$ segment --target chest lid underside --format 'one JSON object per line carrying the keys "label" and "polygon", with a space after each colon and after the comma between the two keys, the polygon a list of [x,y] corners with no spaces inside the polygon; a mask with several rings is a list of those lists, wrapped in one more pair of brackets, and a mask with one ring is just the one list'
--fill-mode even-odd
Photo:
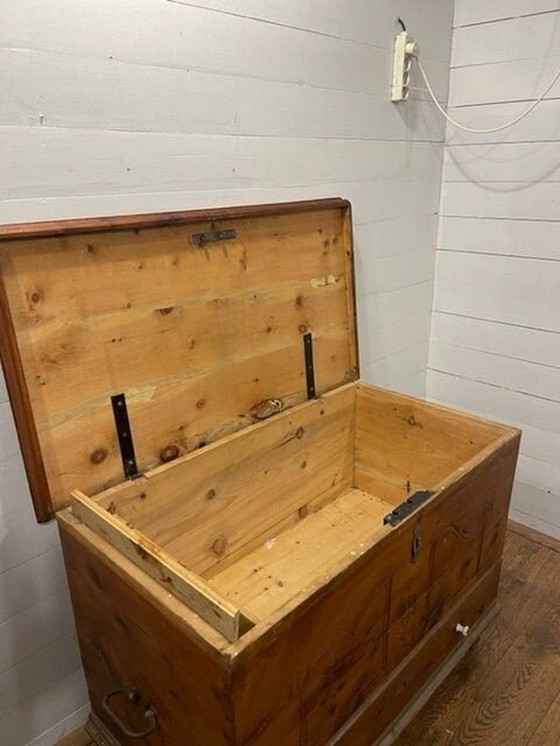
{"label": "chest lid underside", "polygon": [[94,493],[256,422],[274,407],[287,408],[358,378],[350,206],[343,199],[307,202],[0,227],[0,291],[1,355],[37,517],[43,521],[68,504],[70,491],[77,488]]}

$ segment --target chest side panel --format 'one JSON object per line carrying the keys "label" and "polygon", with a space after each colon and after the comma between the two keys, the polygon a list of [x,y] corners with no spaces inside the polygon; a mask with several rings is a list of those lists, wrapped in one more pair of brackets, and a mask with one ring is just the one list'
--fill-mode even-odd
{"label": "chest side panel", "polygon": [[[93,711],[113,734],[121,746],[131,746],[139,742],[150,746],[230,746],[233,742],[233,727],[228,668],[211,646],[201,644],[192,626],[171,614],[150,594],[149,585],[145,591],[119,570],[114,562],[85,538],[71,529],[71,524],[62,524],[61,538],[78,631],[81,652]],[[140,739],[126,736],[107,712],[104,702],[111,692],[134,690],[139,692],[139,702],[130,703],[119,693],[109,699],[110,708],[131,732],[141,732],[148,725],[143,713],[145,703],[153,707],[157,724],[154,732]]]}

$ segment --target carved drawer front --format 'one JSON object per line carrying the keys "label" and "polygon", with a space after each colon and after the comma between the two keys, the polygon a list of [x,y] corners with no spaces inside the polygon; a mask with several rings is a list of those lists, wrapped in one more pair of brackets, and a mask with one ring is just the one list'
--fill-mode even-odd
{"label": "carved drawer front", "polygon": [[469,628],[468,633],[476,636],[478,632],[477,622],[482,619],[496,598],[500,569],[499,563],[495,565],[466,590],[464,598],[448,609],[447,613],[430,632],[422,643],[402,663],[389,678],[386,686],[380,687],[356,714],[355,721],[330,742],[328,746],[376,746],[379,738],[394,719],[406,707],[449,656],[456,650],[464,639],[463,634],[456,629],[458,624]]}

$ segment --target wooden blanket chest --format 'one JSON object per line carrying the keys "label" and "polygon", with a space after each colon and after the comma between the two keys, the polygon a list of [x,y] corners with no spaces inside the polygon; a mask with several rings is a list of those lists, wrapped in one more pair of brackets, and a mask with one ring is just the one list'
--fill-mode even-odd
{"label": "wooden blanket chest", "polygon": [[358,746],[390,742],[393,722],[422,695],[488,618],[495,597],[520,434],[517,430],[359,382],[356,334],[350,205],[342,199],[309,202],[11,226],[0,229],[2,359],[38,520],[58,519],[93,713],[89,728],[99,744],[170,746]]}

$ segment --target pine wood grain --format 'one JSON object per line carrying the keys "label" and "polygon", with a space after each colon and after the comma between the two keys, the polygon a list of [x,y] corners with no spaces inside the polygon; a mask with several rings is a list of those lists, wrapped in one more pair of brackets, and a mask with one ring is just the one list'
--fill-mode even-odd
{"label": "pine wood grain", "polygon": [[367,539],[377,530],[383,530],[383,519],[394,507],[354,487],[326,505],[320,510],[245,556],[238,562],[211,577],[210,584],[243,608],[254,618],[266,618],[282,606],[284,602],[305,587],[316,582],[321,575],[327,578],[335,575],[341,557],[358,555]]}
{"label": "pine wood grain", "polygon": [[92,500],[82,493],[75,491],[72,496],[72,512],[81,521],[85,523],[158,582],[183,601],[204,619],[211,622],[226,638],[232,641],[237,639],[240,629],[240,611],[218,595],[199,577],[180,564],[171,556],[122,521],[101,508]]}
{"label": "pine wood grain", "polygon": [[[113,394],[125,392],[139,470],[143,472],[160,464],[166,447],[183,454],[254,423],[251,411],[262,399],[279,398],[286,408],[307,399],[302,334],[313,333],[317,392],[322,393],[357,377],[352,264],[347,203],[341,200],[254,207],[51,223],[6,229],[0,236],[0,268],[5,289],[0,309],[13,333],[0,348],[8,373],[7,384],[16,403],[15,414],[40,519],[67,505],[70,490],[97,491],[124,480],[110,399]],[[199,244],[193,236],[224,229],[237,231],[233,239]],[[41,468],[45,469],[47,485],[40,481]]]}

